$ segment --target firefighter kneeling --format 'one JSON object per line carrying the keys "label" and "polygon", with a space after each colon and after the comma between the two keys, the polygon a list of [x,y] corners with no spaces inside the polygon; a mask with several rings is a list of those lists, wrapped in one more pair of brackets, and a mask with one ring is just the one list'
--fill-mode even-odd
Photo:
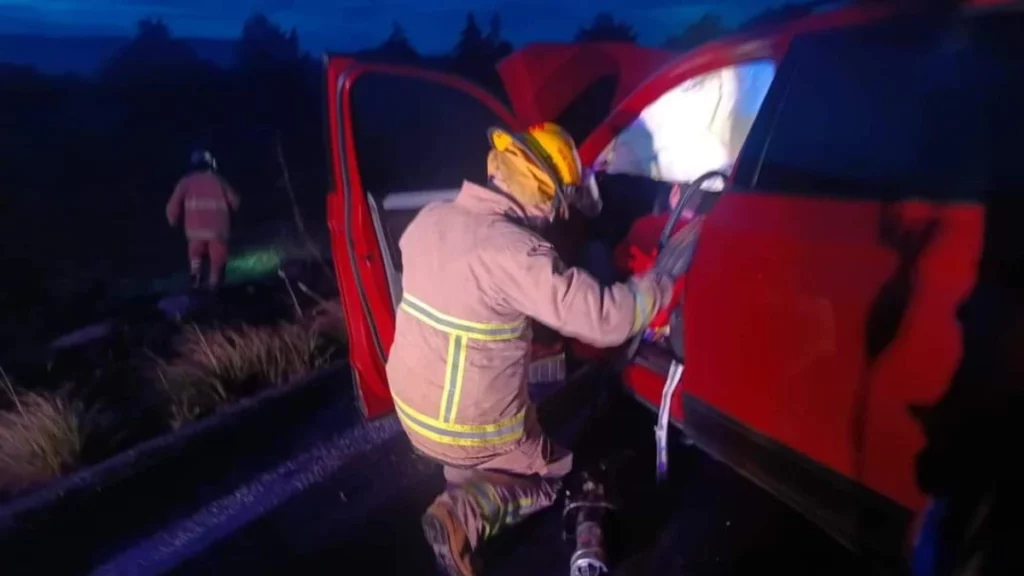
{"label": "firefighter kneeling", "polygon": [[403,296],[397,313],[394,343],[387,364],[388,377],[400,422],[418,451],[442,463],[449,488],[430,505],[422,520],[425,535],[433,548],[440,567],[455,575],[473,574],[471,555],[481,542],[554,502],[563,477],[572,469],[572,453],[553,444],[540,428],[526,386],[532,319],[599,348],[617,346],[645,328],[656,312],[670,301],[672,281],[653,275],[637,276],[626,282],[603,287],[585,271],[564,266],[551,246],[537,232],[558,217],[565,217],[584,179],[577,151],[570,137],[556,125],[546,122],[518,135],[493,128],[488,163],[489,182],[483,185],[465,181],[455,201],[432,203],[421,210],[401,238]]}

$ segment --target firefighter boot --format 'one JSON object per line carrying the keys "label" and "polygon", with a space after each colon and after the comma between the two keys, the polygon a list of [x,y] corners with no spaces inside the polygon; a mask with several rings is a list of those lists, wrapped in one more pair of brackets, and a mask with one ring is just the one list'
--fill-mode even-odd
{"label": "firefighter boot", "polygon": [[421,519],[424,535],[432,548],[439,568],[443,569],[448,576],[474,576],[471,560],[472,548],[465,528],[456,515],[452,506],[444,501],[435,501],[428,509]]}

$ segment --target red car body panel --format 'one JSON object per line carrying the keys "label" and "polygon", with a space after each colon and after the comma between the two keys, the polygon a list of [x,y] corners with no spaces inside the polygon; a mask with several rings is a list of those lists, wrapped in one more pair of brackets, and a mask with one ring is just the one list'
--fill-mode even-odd
{"label": "red car body panel", "polygon": [[979,205],[927,205],[911,201],[898,207],[908,222],[921,211],[939,219],[939,235],[923,255],[918,270],[918,288],[894,340],[874,363],[868,361],[865,332],[872,303],[897,266],[897,254],[878,242],[880,202],[826,200],[762,194],[725,194],[708,217],[688,279],[684,317],[688,337],[684,393],[708,403],[758,432],[914,510],[925,503],[915,484],[912,461],[924,442],[923,432],[907,410],[912,405],[932,405],[945,391],[961,358],[961,334],[955,311],[973,287],[981,251],[984,211]]}
{"label": "red car body panel", "polygon": [[664,66],[679,56],[674,52],[618,43],[582,43],[578,44],[534,44],[526,46],[502,60],[497,67],[516,117],[528,125],[557,118],[577,96],[601,77],[616,76],[615,93],[610,104],[615,108],[641,84],[645,82]]}

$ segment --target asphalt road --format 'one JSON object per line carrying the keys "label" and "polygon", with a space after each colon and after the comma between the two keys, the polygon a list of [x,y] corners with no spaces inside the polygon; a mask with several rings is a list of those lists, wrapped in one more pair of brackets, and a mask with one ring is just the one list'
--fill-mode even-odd
{"label": "asphalt road", "polygon": [[[599,412],[591,415],[577,431],[577,463],[605,461],[614,473],[609,482],[621,508],[612,536],[617,562],[613,575],[684,575],[689,576],[767,574],[845,576],[867,573],[850,553],[769,494],[694,448],[674,445],[669,486],[659,489],[654,485],[653,415],[624,396],[612,394]],[[443,486],[440,467],[413,454],[406,439],[399,433],[302,491],[174,571],[183,574],[243,573],[254,574],[436,574],[430,552],[419,533],[419,515]],[[561,510],[554,508],[541,513],[505,533],[481,550],[485,575],[566,575],[571,549],[561,538]],[[572,399],[547,409],[548,416],[572,410]]]}

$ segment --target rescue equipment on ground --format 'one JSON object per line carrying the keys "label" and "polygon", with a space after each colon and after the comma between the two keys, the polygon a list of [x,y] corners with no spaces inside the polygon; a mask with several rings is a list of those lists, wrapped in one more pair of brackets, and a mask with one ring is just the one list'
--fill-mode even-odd
{"label": "rescue equipment on ground", "polygon": [[597,576],[609,574],[609,562],[605,542],[605,530],[615,508],[608,500],[604,484],[593,475],[588,473],[582,473],[577,484],[566,489],[566,505],[563,515],[565,530],[565,539],[575,542],[575,548],[570,560],[569,576]]}

